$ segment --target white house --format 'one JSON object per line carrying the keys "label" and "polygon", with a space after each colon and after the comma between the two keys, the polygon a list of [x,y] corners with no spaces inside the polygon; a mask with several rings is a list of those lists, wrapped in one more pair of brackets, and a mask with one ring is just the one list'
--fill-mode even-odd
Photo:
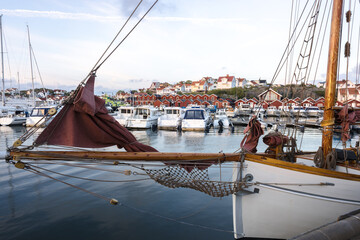
{"label": "white house", "polygon": [[234,76],[232,76],[226,75],[228,76],[219,77],[217,83],[217,89],[228,89],[236,87],[236,81]]}

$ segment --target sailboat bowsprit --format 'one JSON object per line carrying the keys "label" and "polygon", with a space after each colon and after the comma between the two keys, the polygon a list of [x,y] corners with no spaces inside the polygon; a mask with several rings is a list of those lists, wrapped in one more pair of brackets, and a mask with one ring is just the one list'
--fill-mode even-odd
{"label": "sailboat bowsprit", "polygon": [[[103,101],[94,95],[95,67],[74,93],[65,102],[61,110],[30,147],[21,147],[28,137],[26,133],[9,150],[8,161],[23,169],[31,169],[32,166],[26,163],[28,159],[54,161],[63,160],[105,162],[113,164],[139,162],[161,162],[162,169],[147,168],[140,165],[139,169],[145,172],[150,178],[163,185],[171,188],[184,187],[194,189],[216,197],[221,197],[233,194],[233,218],[235,238],[247,237],[268,238],[289,238],[334,221],[342,214],[360,209],[360,178],[358,164],[358,149],[348,149],[337,151],[332,148],[332,137],[335,120],[334,108],[338,53],[340,34],[341,16],[343,0],[334,0],[330,42],[324,116],[323,125],[323,143],[316,154],[298,152],[294,138],[279,134],[267,135],[264,140],[270,145],[266,153],[255,153],[258,139],[263,133],[256,118],[252,118],[247,129],[247,135],[240,152],[230,153],[164,153],[137,141],[133,135],[108,114]],[[208,167],[214,164],[220,165],[225,162],[233,162],[233,181],[212,180],[207,173]],[[37,149],[43,145],[52,145],[85,148],[102,148],[115,145],[128,151],[109,152],[86,150],[41,151]],[[116,200],[112,199],[111,204],[117,204]],[[348,121],[344,123],[344,130],[347,123],[352,122]]]}

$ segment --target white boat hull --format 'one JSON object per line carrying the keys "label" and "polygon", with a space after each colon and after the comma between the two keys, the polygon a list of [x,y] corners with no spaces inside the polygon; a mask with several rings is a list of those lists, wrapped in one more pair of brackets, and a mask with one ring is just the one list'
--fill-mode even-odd
{"label": "white boat hull", "polygon": [[223,124],[223,128],[227,129],[228,127],[229,129],[230,123],[229,119],[225,118],[223,119],[215,119],[213,123],[214,127],[214,128],[218,128],[220,127],[219,122],[221,120]]}
{"label": "white boat hull", "polygon": [[12,117],[1,117],[0,120],[0,125],[5,126],[22,125],[24,125],[26,122],[26,117],[14,116]]}
{"label": "white boat hull", "polygon": [[[266,238],[282,238],[287,239],[334,221],[341,215],[360,208],[360,192],[356,190],[360,187],[360,182],[306,173],[272,166],[249,161],[245,161],[245,167],[243,175],[252,174],[253,178],[252,182],[257,184],[246,188],[247,191],[239,192],[233,196],[234,226],[235,238],[247,237]],[[335,185],[322,185],[319,183],[330,183]],[[239,171],[237,166],[234,171]],[[234,175],[238,176],[236,172]]]}
{"label": "white boat hull", "polygon": [[200,119],[199,120],[193,119],[184,119],[182,122],[182,130],[185,131],[205,131],[206,128],[208,123],[207,122],[207,121]]}
{"label": "white boat hull", "polygon": [[44,121],[45,123],[45,118],[41,119],[43,118],[40,116],[38,117],[28,117],[26,120],[26,125],[27,127],[31,127],[35,125],[38,121],[40,121],[40,125],[41,127],[45,127],[44,124],[45,126]]}
{"label": "white boat hull", "polygon": [[148,129],[154,127],[152,126],[157,126],[157,119],[136,119],[132,118],[127,120],[127,126],[125,127],[136,129]]}
{"label": "white boat hull", "polygon": [[159,118],[158,121],[158,127],[159,129],[170,130],[175,130],[179,128],[180,125],[181,127],[181,120],[179,119],[163,119]]}

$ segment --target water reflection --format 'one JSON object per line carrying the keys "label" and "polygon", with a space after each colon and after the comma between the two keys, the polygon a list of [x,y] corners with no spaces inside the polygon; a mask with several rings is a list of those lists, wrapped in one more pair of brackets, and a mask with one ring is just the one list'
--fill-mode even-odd
{"label": "water reflection", "polygon": [[[194,239],[194,236],[206,239],[233,239],[232,233],[221,233],[183,225],[161,219],[121,206],[112,206],[103,201],[54,181],[20,170],[2,161],[0,161],[0,201],[5,204],[0,204],[0,239],[16,238],[21,239],[32,238],[53,239],[76,238],[97,239],[101,237],[108,239],[137,239],[155,235],[157,239]],[[53,175],[60,179],[103,195],[116,198],[121,202],[134,207],[178,219],[186,217],[187,222],[229,230],[232,230],[232,218],[231,197],[216,199],[190,189],[171,189],[150,181],[126,183],[105,183],[87,182]],[[163,152],[232,152],[238,149],[243,136],[244,127],[236,126],[233,134],[227,129],[220,133],[216,130],[210,129],[209,133],[201,132],[182,132],[159,130],[131,131],[140,142],[150,145]],[[79,169],[56,165],[48,165],[48,169],[72,175],[105,179],[119,178],[119,175],[92,171],[87,169]],[[298,141],[302,140],[302,149],[306,151],[314,151],[321,143],[321,130],[317,129],[306,128],[303,134],[297,135]],[[0,151],[3,151],[25,132],[25,127],[0,127]],[[209,168],[209,176],[219,176],[220,169],[223,179],[229,180],[232,173],[231,165],[222,165],[222,170],[216,165]],[[264,151],[267,147],[260,138],[258,152]],[[349,142],[354,146],[360,135],[355,133]],[[338,145],[339,139],[335,135],[334,140],[334,146]],[[29,140],[30,145],[36,136]],[[41,129],[35,134],[40,135]]]}

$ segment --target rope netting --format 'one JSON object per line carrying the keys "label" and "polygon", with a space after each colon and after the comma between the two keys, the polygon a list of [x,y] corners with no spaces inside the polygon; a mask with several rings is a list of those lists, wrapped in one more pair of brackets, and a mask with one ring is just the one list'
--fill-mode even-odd
{"label": "rope netting", "polygon": [[143,169],[151,179],[164,186],[171,188],[188,188],[205,193],[213,197],[224,197],[237,192],[241,189],[241,182],[237,182],[215,181],[210,180],[209,175],[208,169],[204,169],[202,170],[196,167],[189,172],[180,165],[176,165],[172,166],[168,166],[160,169]]}

